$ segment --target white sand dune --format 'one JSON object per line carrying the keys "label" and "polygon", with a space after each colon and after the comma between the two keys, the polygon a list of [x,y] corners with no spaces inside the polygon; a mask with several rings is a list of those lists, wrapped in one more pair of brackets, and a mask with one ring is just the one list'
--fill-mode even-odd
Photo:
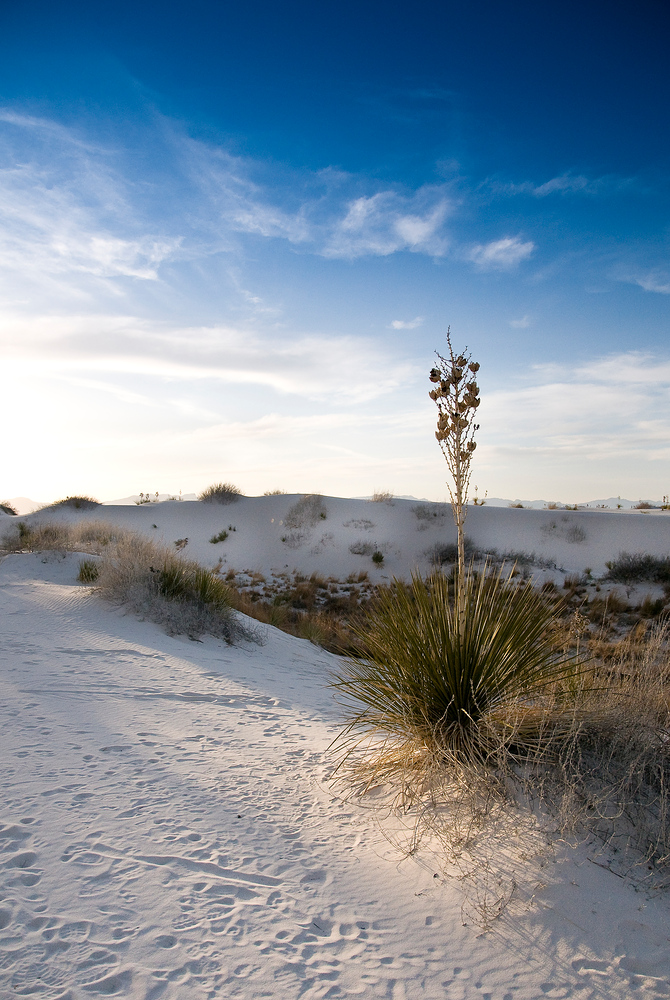
{"label": "white sand dune", "polygon": [[[534,897],[510,908],[488,933],[462,921],[463,894],[457,881],[441,876],[440,860],[429,844],[405,860],[385,839],[371,809],[339,799],[328,782],[327,748],[337,731],[337,709],[326,681],[337,658],[268,627],[263,645],[228,646],[211,638],[201,642],[169,637],[157,626],[115,609],[75,581],[79,556],[50,554],[9,555],[0,562],[2,800],[0,827],[0,996],[76,1000],[98,996],[177,1000],[230,997],[342,997],[536,1000],[540,997],[593,998],[667,997],[670,993],[670,904],[666,896],[652,897],[597,864],[584,848],[560,850],[540,867]],[[189,535],[188,554],[212,563],[212,551],[228,545],[228,562],[261,568],[290,563],[338,574],[361,563],[344,542],[360,535],[388,545],[386,572],[411,565],[432,540],[452,537],[450,515],[422,531],[412,507],[326,499],[327,520],[289,554],[276,527],[296,497],[246,499],[223,509],[187,503],[104,510],[104,516],[172,540]],[[670,527],[663,518],[588,513],[578,517],[588,533],[581,547],[610,556],[622,547],[657,552]],[[536,532],[522,547],[534,548],[550,512],[499,511],[497,548],[518,546],[524,538],[520,518]],[[473,510],[467,524],[473,538],[493,531],[490,511]],[[207,537],[230,522],[239,526],[226,542],[211,546]],[[372,520],[373,528],[345,526],[344,521]],[[321,540],[328,531],[340,542],[330,547]]]}
{"label": "white sand dune", "polygon": [[[285,525],[300,499],[299,494],[242,498],[226,506],[187,501],[140,505],[102,506],[87,512],[65,507],[44,510],[27,516],[25,522],[102,520],[144,533],[169,544],[187,538],[183,554],[211,568],[221,561],[224,569],[251,570],[269,576],[294,569],[310,574],[314,572],[341,579],[365,569],[375,583],[396,575],[406,577],[415,569],[427,571],[435,546],[456,543],[456,533],[450,505],[397,499],[388,504],[324,496],[320,513],[311,519],[303,511],[299,528]],[[470,506],[466,522],[466,534],[479,550],[534,554],[537,558],[536,574],[541,577],[541,564],[551,564],[570,573],[581,573],[588,567],[595,577],[606,573],[606,563],[623,551],[670,555],[670,511],[537,510]],[[213,545],[209,540],[224,529],[230,531],[227,540]],[[378,549],[385,557],[379,568],[372,562],[371,553]],[[0,524],[10,526],[15,519],[4,514]]]}

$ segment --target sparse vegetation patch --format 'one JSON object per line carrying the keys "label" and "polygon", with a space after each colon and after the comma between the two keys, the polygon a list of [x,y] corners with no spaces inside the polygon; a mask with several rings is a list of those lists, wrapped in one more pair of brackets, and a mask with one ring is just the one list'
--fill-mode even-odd
{"label": "sparse vegetation patch", "polygon": [[101,506],[100,502],[94,498],[86,495],[78,495],[74,496],[68,496],[49,505],[44,509],[69,508],[80,510],[90,510],[95,508]]}
{"label": "sparse vegetation patch", "polygon": [[220,482],[207,487],[198,497],[199,500],[206,503],[227,504],[234,502],[242,496],[241,490],[234,484],[227,482]]}
{"label": "sparse vegetation patch", "polygon": [[628,584],[645,581],[666,585],[670,585],[670,556],[654,556],[643,553],[631,554],[623,552],[614,560],[606,563],[608,571],[607,578],[613,581]]}

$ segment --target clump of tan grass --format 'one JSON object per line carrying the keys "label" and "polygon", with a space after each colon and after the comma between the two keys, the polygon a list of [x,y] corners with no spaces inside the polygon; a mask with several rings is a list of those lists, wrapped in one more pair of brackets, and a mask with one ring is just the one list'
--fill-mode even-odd
{"label": "clump of tan grass", "polygon": [[243,624],[233,611],[230,588],[218,576],[194,562],[182,559],[174,550],[138,534],[97,521],[69,525],[38,521],[34,523],[21,522],[3,540],[4,552],[32,552],[49,550],[80,552],[102,557],[96,562],[84,560],[80,563],[79,582],[95,582],[97,593],[109,600],[126,606],[145,617],[162,625],[172,634],[186,634],[194,638],[204,634],[214,635],[230,642],[242,638],[258,638],[258,633]]}
{"label": "clump of tan grass", "polygon": [[59,508],[70,508],[80,510],[92,510],[101,505],[100,501],[88,495],[74,495],[63,498],[48,505],[42,509],[49,510]]}
{"label": "clump of tan grass", "polygon": [[19,520],[2,539],[1,548],[7,552],[32,552],[45,550],[76,551],[99,555],[109,547],[128,535],[128,531],[100,521],[82,521],[75,524],[60,523],[37,520],[29,522]]}
{"label": "clump of tan grass", "polygon": [[220,482],[211,485],[198,495],[198,500],[206,503],[215,504],[228,504],[236,501],[242,496],[242,492],[235,484],[228,482]]}

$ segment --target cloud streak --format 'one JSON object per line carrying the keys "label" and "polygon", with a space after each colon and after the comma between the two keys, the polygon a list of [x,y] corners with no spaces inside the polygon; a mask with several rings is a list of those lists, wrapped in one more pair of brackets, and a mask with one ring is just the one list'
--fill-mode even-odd
{"label": "cloud streak", "polygon": [[528,259],[533,253],[536,245],[531,241],[524,241],[519,237],[507,237],[484,244],[479,244],[472,247],[467,256],[480,271],[495,270],[501,271],[510,270],[516,267],[523,261]]}

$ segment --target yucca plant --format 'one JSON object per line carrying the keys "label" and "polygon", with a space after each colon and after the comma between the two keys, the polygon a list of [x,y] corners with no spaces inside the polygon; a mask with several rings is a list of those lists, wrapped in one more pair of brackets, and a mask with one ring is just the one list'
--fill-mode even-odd
{"label": "yucca plant", "polygon": [[475,422],[476,412],[480,404],[479,391],[476,379],[480,366],[466,351],[460,355],[453,351],[449,327],[446,336],[450,356],[444,357],[437,352],[438,365],[430,371],[429,377],[435,388],[430,391],[429,396],[436,403],[438,410],[437,428],[435,436],[446,460],[452,482],[448,484],[453,514],[457,529],[458,564],[456,605],[458,621],[462,620],[465,613],[465,576],[466,572],[464,523],[467,513],[467,504],[473,454],[476,448],[475,433],[480,427]]}
{"label": "yucca plant", "polygon": [[[348,708],[349,724],[336,743],[346,754],[368,737],[379,737],[386,746],[395,745],[400,758],[417,753],[471,762],[484,760],[504,746],[522,752],[547,737],[547,713],[542,703],[550,688],[577,669],[577,664],[552,638],[558,618],[556,605],[529,585],[514,586],[510,573],[475,573],[472,569],[465,575],[464,615],[461,621],[446,577],[438,572],[424,580],[415,574],[410,585],[400,581],[380,590],[376,606],[357,631],[366,653],[365,659],[348,661],[333,681]],[[558,721],[553,697],[554,722]]]}

